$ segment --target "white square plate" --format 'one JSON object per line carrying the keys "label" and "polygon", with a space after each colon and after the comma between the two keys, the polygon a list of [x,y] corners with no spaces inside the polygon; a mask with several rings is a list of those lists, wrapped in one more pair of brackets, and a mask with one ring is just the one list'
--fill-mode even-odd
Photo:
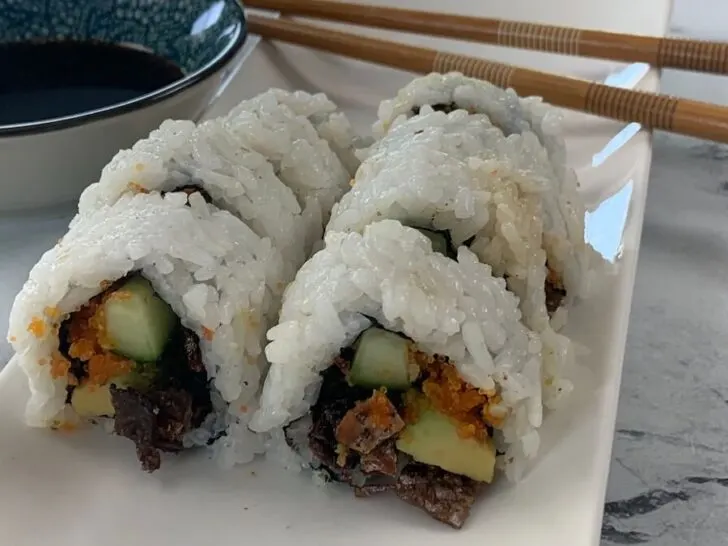
{"label": "white square plate", "polygon": [[[463,530],[455,531],[431,520],[422,512],[388,496],[356,500],[348,489],[314,487],[308,475],[292,476],[263,461],[228,472],[219,471],[201,454],[172,458],[153,476],[140,471],[130,442],[98,432],[66,434],[26,428],[21,420],[28,393],[25,378],[16,366],[7,366],[0,375],[0,528],[3,544],[18,546],[49,544],[56,546],[203,545],[277,544],[297,543],[303,546],[385,546],[412,543],[419,546],[487,544],[557,546],[584,546],[598,544],[627,327],[644,207],[651,151],[649,134],[624,129],[624,125],[569,112],[565,126],[570,162],[578,171],[591,212],[588,219],[588,236],[595,246],[616,264],[616,274],[598,297],[572,312],[569,334],[591,352],[582,359],[586,374],[569,406],[546,419],[542,450],[535,468],[516,486],[501,482],[486,490]],[[286,46],[261,45],[251,38],[240,76],[230,85],[211,115],[223,112],[237,102],[272,86],[324,91],[341,106],[360,129],[367,129],[374,120],[378,101],[395,93],[412,75]],[[597,2],[593,0],[493,0],[478,6],[467,0],[451,2],[450,11],[655,35],[665,33],[671,2],[659,0]],[[47,211],[0,218],[0,329],[14,298],[34,260],[64,231],[70,211]],[[659,82],[655,72],[612,63],[401,36],[408,41],[484,56],[524,65],[654,90]],[[433,0],[406,0],[396,5],[426,9],[446,9]],[[621,131],[621,145],[604,148]],[[7,354],[7,345],[0,345],[0,355]]]}

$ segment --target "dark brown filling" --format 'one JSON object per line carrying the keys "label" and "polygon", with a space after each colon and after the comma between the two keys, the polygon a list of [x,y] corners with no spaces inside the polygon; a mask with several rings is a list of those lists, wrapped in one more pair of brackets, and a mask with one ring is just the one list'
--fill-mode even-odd
{"label": "dark brown filling", "polygon": [[182,441],[185,434],[199,427],[205,418],[212,410],[207,375],[202,362],[198,339],[195,333],[181,326],[170,341],[160,360],[160,373],[148,390],[141,391],[131,388],[118,389],[111,386],[112,403],[115,411],[114,432],[130,439],[135,443],[138,457],[144,470],[151,472],[159,468],[161,460],[160,451],[177,453],[183,449]]}
{"label": "dark brown filling", "polygon": [[[406,397],[401,392],[381,389],[375,391],[351,385],[347,379],[353,356],[352,349],[344,349],[329,368],[322,373],[322,383],[318,400],[311,410],[312,425],[308,433],[308,446],[320,470],[330,479],[351,486],[357,497],[366,497],[389,490],[406,502],[422,509],[435,519],[456,528],[461,528],[466,521],[481,485],[472,479],[446,471],[438,467],[414,462],[410,457],[395,448],[395,439],[409,417]],[[451,415],[461,417],[477,406],[482,412],[482,404],[486,399],[475,401],[473,395],[475,389],[458,379],[458,386],[449,384],[455,378],[446,371],[451,367],[445,358],[435,357],[430,365],[441,373],[425,370],[415,386],[426,391],[429,383],[434,403]],[[295,422],[286,429],[287,442],[294,449],[299,449],[291,432],[296,427]],[[485,426],[484,434],[492,434],[492,428]],[[463,427],[473,426],[466,422]]]}
{"label": "dark brown filling", "polygon": [[199,193],[208,204],[212,203],[212,198],[206,190],[199,186],[195,185],[188,185],[178,188],[175,191],[186,193],[189,197],[195,193]]}
{"label": "dark brown filling", "polygon": [[[202,196],[206,203],[210,204],[213,202],[212,198],[207,191],[200,186],[193,184],[186,184],[188,185],[181,186],[171,191],[185,193],[188,197],[194,194],[194,193],[198,193]],[[170,192],[161,192],[162,197],[165,195]]]}
{"label": "dark brown filling", "polygon": [[[103,348],[98,327],[98,311],[105,297],[117,287],[117,282],[63,322],[59,334],[59,352],[68,363],[67,403],[71,404],[75,388],[82,386],[97,389],[108,388],[110,393],[115,433],[135,442],[138,457],[144,470],[151,472],[159,468],[161,460],[160,451],[177,452],[183,449],[182,441],[185,434],[201,425],[204,419],[212,410],[207,374],[203,364],[197,335],[179,324],[174,328],[157,362],[138,364]],[[112,383],[120,372],[138,374],[143,380],[119,389]]]}
{"label": "dark brown filling", "polygon": [[[456,103],[452,102],[453,103],[445,103],[430,105],[434,111],[443,112],[448,114],[459,109],[461,109]],[[419,115],[421,110],[422,106],[414,106],[411,111],[414,116]]]}
{"label": "dark brown filling", "polygon": [[416,463],[411,463],[405,467],[399,476],[395,487],[395,491],[398,497],[408,503],[424,510],[435,519],[456,528],[461,528],[469,516],[471,508],[481,488],[481,484],[466,477],[445,471],[433,466]]}
{"label": "dark brown filling", "polygon": [[564,288],[560,278],[552,269],[547,267],[547,275],[544,286],[545,290],[545,302],[548,314],[551,316],[560,308],[567,294]]}

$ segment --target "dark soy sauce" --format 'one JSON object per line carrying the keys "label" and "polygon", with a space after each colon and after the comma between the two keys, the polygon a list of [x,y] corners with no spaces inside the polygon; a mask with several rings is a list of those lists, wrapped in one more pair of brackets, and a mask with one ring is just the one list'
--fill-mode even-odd
{"label": "dark soy sauce", "polygon": [[148,52],[119,45],[90,41],[49,41],[37,42],[0,43],[0,125],[33,122],[77,114],[127,101],[156,90],[178,80],[184,75],[182,70],[169,60]]}

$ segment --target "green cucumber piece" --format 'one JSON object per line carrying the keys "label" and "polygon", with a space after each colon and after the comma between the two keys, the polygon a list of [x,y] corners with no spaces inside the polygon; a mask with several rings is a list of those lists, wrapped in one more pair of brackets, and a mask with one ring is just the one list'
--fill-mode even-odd
{"label": "green cucumber piece", "polygon": [[412,356],[413,352],[412,342],[401,336],[378,327],[372,327],[363,332],[356,344],[354,356],[348,380],[354,385],[370,388],[386,387],[397,390],[407,389],[417,377],[419,370]]}
{"label": "green cucumber piece", "polygon": [[449,245],[446,236],[442,233],[422,228],[417,228],[418,231],[430,239],[432,244],[433,251],[440,253],[446,256],[450,255],[449,254]]}
{"label": "green cucumber piece", "polygon": [[459,435],[456,423],[449,417],[429,407],[422,410],[415,423],[407,425],[400,434],[396,442],[397,449],[408,454],[415,460],[425,464],[436,466],[453,473],[463,475],[477,481],[489,483],[493,480],[496,457],[495,449],[490,439],[481,442],[474,438],[463,438]]}
{"label": "green cucumber piece", "polygon": [[160,357],[169,338],[177,322],[177,318],[171,308],[157,296],[149,282],[141,277],[133,277],[126,282],[106,298],[104,305],[106,324],[106,335],[113,351],[138,362],[154,362]]}

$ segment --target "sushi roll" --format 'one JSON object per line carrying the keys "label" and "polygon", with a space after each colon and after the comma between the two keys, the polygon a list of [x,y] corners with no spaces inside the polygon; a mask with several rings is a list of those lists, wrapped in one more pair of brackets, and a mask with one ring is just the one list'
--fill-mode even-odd
{"label": "sushi roll", "polygon": [[313,95],[272,90],[237,106],[230,115],[196,124],[190,121],[168,120],[146,138],[139,141],[130,149],[120,151],[104,169],[99,180],[84,191],[79,202],[79,211],[83,215],[116,201],[121,195],[140,192],[197,191],[217,207],[231,212],[247,223],[259,236],[270,238],[281,253],[287,267],[280,277],[290,280],[321,238],[331,205],[348,187],[350,176],[348,168],[355,170],[358,164],[354,151],[357,140],[346,118],[324,94]]}
{"label": "sushi roll", "polygon": [[[324,247],[305,264],[285,293],[279,324],[269,331],[266,352],[271,366],[250,428],[270,434],[269,456],[317,470],[320,476],[349,484],[357,495],[367,496],[378,491],[393,490],[404,500],[426,510],[432,517],[456,527],[462,526],[479,489],[493,480],[497,467],[516,480],[538,450],[543,411],[541,393],[541,344],[539,336],[522,324],[517,298],[505,288],[505,283],[465,247],[459,247],[453,259],[438,251],[427,235],[392,219],[367,225],[361,233],[329,232]],[[298,455],[291,460],[291,447]]]}
{"label": "sushi roll", "polygon": [[[543,336],[545,401],[549,407],[555,406],[572,388],[564,376],[574,362],[570,340],[556,331],[564,321],[567,307],[575,297],[576,289],[568,297],[560,276],[554,273],[551,261],[554,254],[550,242],[559,232],[561,241],[570,241],[566,231],[546,233],[546,226],[552,226],[546,213],[553,201],[548,198],[553,193],[548,176],[544,175],[543,150],[537,139],[516,135],[506,137],[485,115],[456,110],[448,114],[434,111],[422,113],[399,124],[371,149],[356,175],[353,187],[334,208],[327,231],[362,231],[366,225],[378,219],[390,218],[427,231],[439,247],[452,249],[464,244],[493,269],[493,273],[507,280],[508,288],[518,297],[524,323]],[[569,279],[590,273],[577,269]],[[575,259],[568,265],[579,267]]]}
{"label": "sushi roll", "polygon": [[530,159],[532,154],[524,152],[529,143],[518,139],[508,139],[483,115],[471,115],[461,109],[449,114],[437,112],[419,115],[400,125],[369,151],[368,156],[357,173],[352,189],[334,208],[326,231],[359,231],[377,218],[393,218],[413,226],[439,232],[455,246],[467,243],[485,263],[492,266],[496,275],[522,280],[515,291],[521,299],[522,310],[531,327],[543,326],[548,320],[544,290],[546,256],[541,244],[543,207],[540,196],[548,189],[547,182]]}
{"label": "sushi roll", "polygon": [[485,262],[492,266],[496,274],[513,280],[527,320],[532,327],[543,326],[548,319],[544,291],[546,253],[543,248],[544,200],[550,189],[548,178],[544,176],[536,158],[541,150],[538,141],[516,137],[506,138],[486,115],[471,115],[461,109],[448,114],[436,111],[418,115],[397,126],[371,149],[356,176],[351,191],[334,207],[327,231],[359,231],[377,218],[390,218],[445,234],[455,246],[465,243]]}
{"label": "sushi roll", "polygon": [[270,241],[259,237],[237,218],[206,203],[200,193],[171,192],[163,196],[156,194],[125,195],[76,221],[58,244],[42,256],[15,300],[10,316],[9,339],[15,352],[14,359],[28,376],[31,394],[25,413],[30,426],[55,428],[76,427],[88,422],[111,422],[115,433],[133,440],[142,468],[152,472],[160,466],[162,452],[177,452],[195,445],[210,445],[223,464],[251,460],[262,445],[246,426],[266,364],[262,354],[273,290],[269,284],[270,272],[279,269]]}
{"label": "sushi roll", "polygon": [[98,182],[88,187],[81,195],[79,202],[80,217],[93,213],[100,207],[115,203],[122,195],[149,192],[184,191],[188,193],[197,192],[218,208],[229,211],[247,223],[259,236],[270,238],[285,261],[286,269],[280,276],[288,281],[306,258],[306,241],[317,237],[320,230],[316,225],[313,234],[308,234],[300,205],[292,191],[276,176],[270,163],[262,155],[248,148],[231,133],[223,128],[220,120],[213,120],[197,125],[193,122],[167,120],[146,138],[139,140],[131,149],[119,151],[103,170]]}
{"label": "sushi roll", "polygon": [[434,73],[414,80],[399,92],[396,98],[382,101],[379,110],[379,120],[374,127],[375,133],[381,138],[405,120],[435,110],[447,113],[462,109],[472,114],[486,115],[494,126],[499,128],[507,139],[522,142],[524,159],[533,164],[539,176],[547,182],[542,193],[544,208],[544,247],[549,255],[550,277],[567,298],[574,299],[589,296],[593,287],[593,263],[601,260],[584,239],[585,208],[579,195],[576,174],[567,166],[564,142],[560,135],[560,115],[557,110],[544,103],[537,97],[520,98],[512,89],[504,90],[484,81],[466,77],[459,73],[438,74]]}

